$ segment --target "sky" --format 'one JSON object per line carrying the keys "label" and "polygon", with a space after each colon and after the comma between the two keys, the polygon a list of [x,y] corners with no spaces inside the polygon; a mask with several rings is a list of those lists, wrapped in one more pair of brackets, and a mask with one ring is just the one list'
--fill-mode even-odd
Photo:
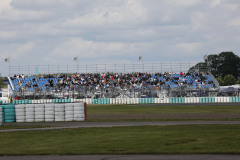
{"label": "sky", "polygon": [[[224,51],[231,51],[240,56],[240,0],[0,0],[0,73],[4,75],[8,74],[8,67],[22,65],[57,65],[73,64],[74,57],[78,57],[78,64],[125,64],[138,63],[139,56],[142,56],[143,63],[168,62],[202,62],[204,55],[214,54],[218,54]],[[10,64],[5,62],[4,59],[10,57]]]}

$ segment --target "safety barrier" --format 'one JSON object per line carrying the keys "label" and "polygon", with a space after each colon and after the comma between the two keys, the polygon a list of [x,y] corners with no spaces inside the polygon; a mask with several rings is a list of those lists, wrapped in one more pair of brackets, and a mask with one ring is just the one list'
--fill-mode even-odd
{"label": "safety barrier", "polygon": [[[166,98],[102,98],[94,99],[90,98],[80,99],[72,99],[74,98],[68,99],[51,99],[31,100],[26,100],[28,99],[22,100],[15,100],[11,103],[15,105],[26,104],[57,104],[76,103],[85,102],[88,104],[146,104],[157,103],[155,104],[162,103],[211,103],[235,103],[240,102],[240,97],[172,97],[168,98],[164,97]],[[9,104],[4,101],[2,102],[3,104],[2,105],[7,104]],[[0,102],[0,106],[1,102],[1,101]]]}
{"label": "safety barrier", "polygon": [[[240,97],[172,97],[168,98],[105,98],[93,99],[89,98],[83,99],[64,99],[64,101],[59,99],[51,100],[52,99],[34,100],[15,100],[16,105],[9,103],[7,103],[0,105],[0,116],[1,122],[38,122],[69,121],[84,121],[86,117],[85,113],[84,102],[88,104],[138,104],[161,103],[204,103],[235,103],[240,102]],[[76,102],[74,103],[63,103],[65,102]]]}
{"label": "safety barrier", "polygon": [[[110,98],[100,98],[98,99],[92,99],[92,104],[110,104]],[[86,103],[87,103],[87,102],[86,101]]]}
{"label": "safety barrier", "polygon": [[180,97],[174,98],[176,97],[173,97],[169,99],[169,103],[185,103],[185,99]]}
{"label": "safety barrier", "polygon": [[15,119],[15,108],[13,104],[9,104],[5,105],[1,105],[0,107],[2,108],[2,122],[13,122],[17,121]]}
{"label": "safety barrier", "polygon": [[215,103],[215,97],[200,97],[200,103]]}
{"label": "safety barrier", "polygon": [[230,97],[229,100],[231,102],[240,102],[240,97]]}
{"label": "safety barrier", "polygon": [[15,105],[15,110],[16,118],[16,122],[26,122],[26,116],[25,105],[23,104],[18,104],[20,105]]}
{"label": "safety barrier", "polygon": [[51,103],[53,104],[24,104],[12,105],[14,104],[2,105],[0,106],[1,112],[1,122],[45,122],[64,121],[84,121],[86,117],[85,113],[86,107],[85,109],[84,103],[67,103],[55,104]]}
{"label": "safety barrier", "polygon": [[139,104],[143,104],[146,103],[146,104],[151,103],[155,103],[155,99],[153,98],[139,98]]}

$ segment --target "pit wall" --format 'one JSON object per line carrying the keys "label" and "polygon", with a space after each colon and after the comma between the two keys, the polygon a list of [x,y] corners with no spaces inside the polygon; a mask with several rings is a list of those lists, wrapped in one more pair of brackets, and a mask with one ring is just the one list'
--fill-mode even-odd
{"label": "pit wall", "polygon": [[[11,103],[14,104],[34,104],[63,103],[74,103],[85,102],[88,104],[140,104],[159,103],[231,103],[240,102],[240,97],[171,97],[169,98],[102,98],[94,99],[90,98],[80,99],[51,99],[31,100],[15,100]],[[9,103],[9,101],[0,101],[0,104]]]}
{"label": "pit wall", "polygon": [[87,117],[86,110],[86,103],[65,103],[57,104],[52,103],[48,104],[20,104],[16,105],[10,104],[4,105],[0,105],[1,116],[1,120],[0,122],[6,122],[4,123],[13,122],[47,122],[68,121],[85,121]]}

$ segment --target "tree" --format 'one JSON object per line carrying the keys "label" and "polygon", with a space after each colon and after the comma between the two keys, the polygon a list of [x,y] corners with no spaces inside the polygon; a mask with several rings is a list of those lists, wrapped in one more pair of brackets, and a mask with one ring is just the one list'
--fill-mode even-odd
{"label": "tree", "polygon": [[215,54],[211,55],[208,55],[208,57],[206,61],[204,62],[208,62],[209,69],[214,76],[216,77],[220,76],[224,77],[229,74],[233,75],[236,78],[240,77],[240,57],[239,57],[232,52],[223,52],[217,55]]}
{"label": "tree", "polygon": [[225,76],[224,79],[224,85],[228,86],[226,85],[232,85],[236,83],[236,80],[234,76],[229,74]]}
{"label": "tree", "polygon": [[240,84],[240,78],[238,78],[238,81],[237,79],[236,84]]}
{"label": "tree", "polygon": [[220,86],[224,86],[224,81],[222,76],[217,77],[216,79],[219,83]]}
{"label": "tree", "polygon": [[209,71],[214,75],[212,76],[217,77],[221,76],[224,77],[229,74],[233,75],[236,79],[239,77],[240,77],[240,57],[236,55],[232,52],[223,52],[219,54],[214,54],[208,55],[204,62],[201,62],[192,67],[191,67],[189,71],[197,70],[198,71]]}
{"label": "tree", "polygon": [[0,76],[0,88],[6,88],[7,86],[8,85],[4,82],[4,78]]}
{"label": "tree", "polygon": [[188,72],[191,72],[189,73],[197,71],[198,72],[206,72],[207,70],[207,63],[205,62],[202,62],[198,63],[194,66],[190,68]]}

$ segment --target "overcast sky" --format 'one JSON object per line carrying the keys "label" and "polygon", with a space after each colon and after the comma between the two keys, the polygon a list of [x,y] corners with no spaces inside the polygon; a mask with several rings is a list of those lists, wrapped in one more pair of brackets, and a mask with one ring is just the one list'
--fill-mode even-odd
{"label": "overcast sky", "polygon": [[240,0],[0,0],[0,73],[4,74],[8,73],[8,63],[4,63],[4,58],[11,57],[11,65],[56,64],[73,64],[73,57],[78,57],[80,64],[138,63],[138,56],[143,56],[143,63],[162,62],[199,62],[203,61],[203,56],[207,54],[217,54],[223,51],[231,51],[240,56]]}

